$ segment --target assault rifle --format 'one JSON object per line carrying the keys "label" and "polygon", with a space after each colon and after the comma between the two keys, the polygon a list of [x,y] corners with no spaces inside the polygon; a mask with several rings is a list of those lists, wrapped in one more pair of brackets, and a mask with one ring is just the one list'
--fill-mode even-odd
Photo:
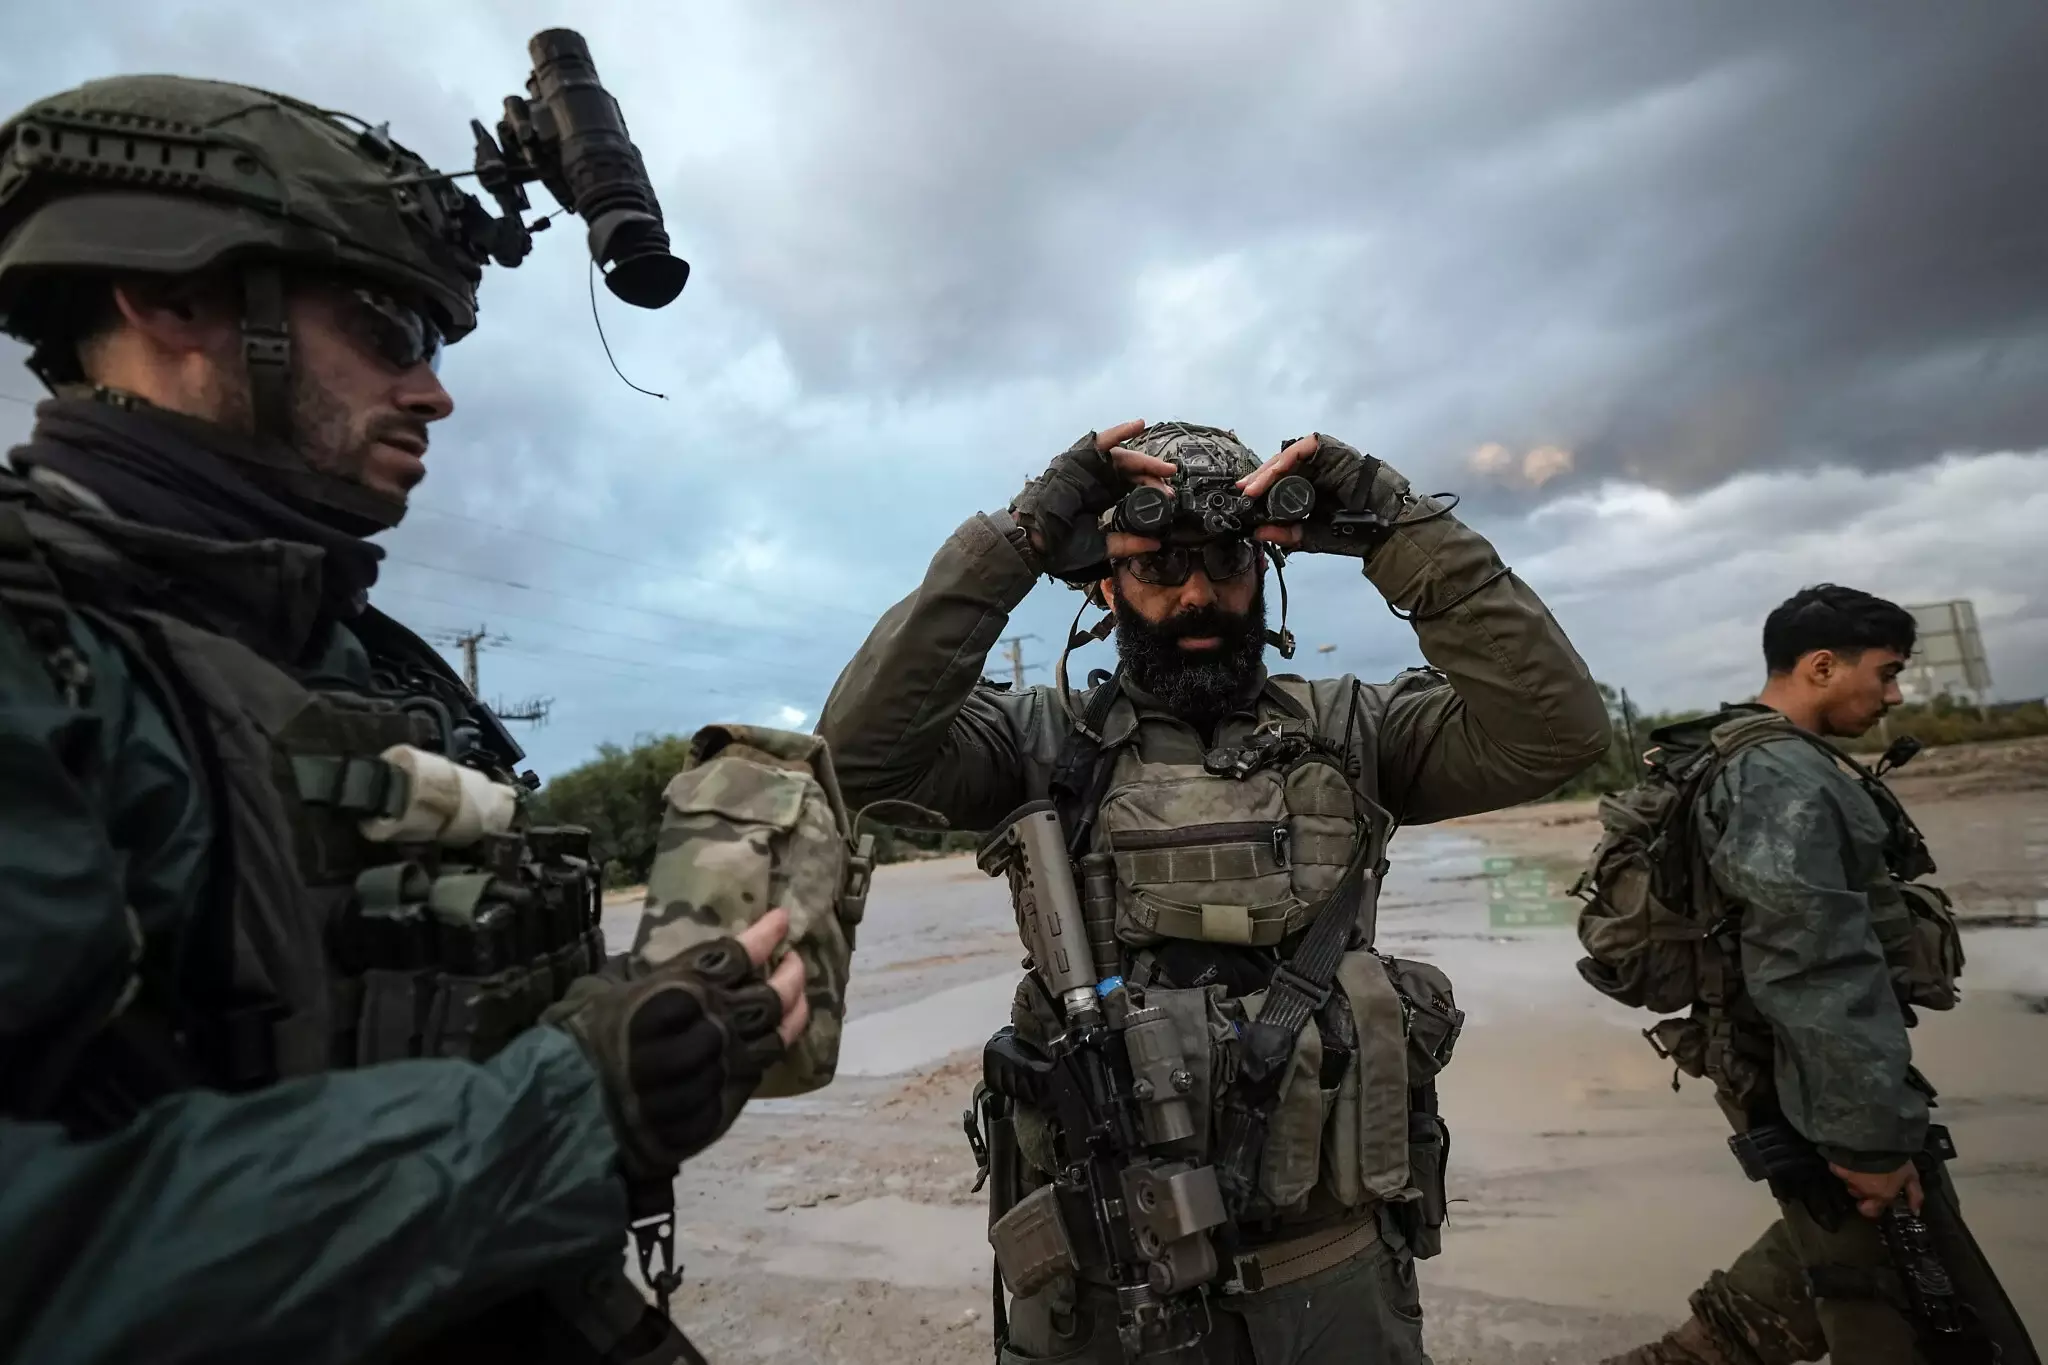
{"label": "assault rifle", "polygon": [[1126,1361],[1154,1365],[1197,1365],[1209,1323],[1203,1287],[1216,1276],[1219,1260],[1208,1231],[1226,1220],[1215,1168],[1191,1159],[1198,1146],[1197,1119],[1186,1097],[1193,1083],[1173,1020],[1117,976],[1101,977],[1093,965],[1065,839],[1051,802],[1021,807],[980,849],[982,870],[1011,877],[1033,985],[1053,1004],[1063,1028],[1043,1049],[1006,1028],[989,1041],[984,1056],[984,1085],[997,1095],[1034,1106],[1054,1120],[1057,1169],[1053,1181],[1024,1197],[994,1223],[989,1234],[1003,1281],[1013,1295],[1034,1294],[1061,1273],[1109,1284],[1116,1295],[1119,1339]]}
{"label": "assault rifle", "polygon": [[[2005,1357],[1975,1310],[1959,1293],[1928,1226],[1902,1192],[1879,1220],[1879,1228],[1906,1301],[1906,1310],[1925,1353],[1935,1365],[1998,1365]],[[1730,1139],[1730,1145],[1750,1180],[1767,1182],[1780,1200],[1799,1200],[1822,1222],[1856,1216],[1854,1202],[1814,1145],[1785,1122],[1762,1124]],[[1937,1161],[1949,1159],[1954,1150],[1946,1128],[1930,1125],[1929,1150]]]}

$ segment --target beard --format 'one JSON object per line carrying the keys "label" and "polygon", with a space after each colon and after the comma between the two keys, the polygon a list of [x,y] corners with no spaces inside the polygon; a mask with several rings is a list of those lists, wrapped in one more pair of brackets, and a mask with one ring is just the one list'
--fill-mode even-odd
{"label": "beard", "polygon": [[[1262,665],[1267,621],[1262,577],[1250,606],[1242,613],[1229,612],[1214,604],[1176,614],[1161,622],[1148,621],[1116,591],[1116,637],[1119,654],[1132,682],[1180,717],[1209,721],[1221,716],[1246,693]],[[1179,648],[1183,638],[1214,636],[1222,643],[1215,649],[1193,652]]]}

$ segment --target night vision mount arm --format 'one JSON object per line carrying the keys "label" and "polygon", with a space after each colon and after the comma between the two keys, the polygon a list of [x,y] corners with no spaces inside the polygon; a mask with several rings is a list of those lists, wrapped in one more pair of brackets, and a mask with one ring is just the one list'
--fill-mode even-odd
{"label": "night vision mount arm", "polygon": [[619,104],[600,82],[585,39],[571,29],[550,29],[537,34],[528,45],[535,66],[527,82],[527,96],[507,96],[496,136],[474,119],[478,184],[497,202],[502,215],[494,218],[478,201],[470,201],[471,236],[495,263],[507,267],[519,265],[531,248],[532,233],[549,225],[546,217],[528,225],[523,216],[530,206],[524,185],[539,180],[562,208],[587,222],[589,250],[613,295],[632,305],[655,310],[675,300],[688,280],[690,265],[672,253],[661,210],[640,152],[629,136]]}

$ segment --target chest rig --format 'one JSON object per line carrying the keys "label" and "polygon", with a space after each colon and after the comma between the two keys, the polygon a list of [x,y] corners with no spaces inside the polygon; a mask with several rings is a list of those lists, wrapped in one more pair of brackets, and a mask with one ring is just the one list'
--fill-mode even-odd
{"label": "chest rig", "polygon": [[[1259,695],[1205,736],[1099,676],[1048,784],[1080,903],[1095,993],[1141,1006],[1147,1038],[1128,1041],[1131,1094],[1143,1103],[1168,1095],[1190,1118],[1171,1143],[1145,1152],[1213,1168],[1221,1208],[1211,1237],[1223,1260],[1205,1292],[1229,1295],[1275,1288],[1351,1258],[1385,1237],[1421,1258],[1435,1254],[1446,1205],[1447,1136],[1434,1088],[1463,1024],[1447,979],[1433,966],[1383,956],[1373,949],[1374,909],[1394,820],[1371,799],[1373,773],[1354,770],[1352,734],[1322,734],[1306,681],[1269,677]],[[1030,971],[1014,997],[1010,1024],[989,1041],[975,1107],[963,1120],[991,1190],[992,1237],[1006,1284],[1023,1295],[1063,1273],[1101,1284],[1111,1254],[1091,1243],[1082,1218],[1062,1217],[1070,1252],[1056,1256],[1010,1217],[1064,1197],[1079,1153],[1095,1153],[1095,1129],[1076,1131],[1069,1116],[1017,1079],[1016,1060],[1056,1057],[1073,1039],[1072,1003],[1048,988],[1039,955],[1051,951],[1032,878],[985,846],[983,870],[1009,875]]]}
{"label": "chest rig", "polygon": [[209,610],[204,579],[179,578],[181,554],[239,582],[262,581],[265,554],[297,547],[228,546],[103,518],[50,512],[19,480],[0,480],[0,602],[24,628],[65,698],[79,704],[96,683],[69,640],[67,616],[82,617],[115,642],[137,683],[163,707],[205,800],[212,832],[210,865],[191,921],[146,942],[123,1010],[66,1056],[28,1105],[86,1132],[116,1127],[157,1095],[198,1084],[237,1092],[320,1071],[419,1056],[487,1057],[535,1021],[575,978],[603,964],[599,881],[584,829],[530,827],[520,799],[535,780],[513,776],[520,748],[423,641],[374,610],[343,627],[317,624],[283,648],[275,631],[237,629],[237,613]]}
{"label": "chest rig", "polygon": [[[1316,732],[1307,684],[1297,679],[1270,679],[1249,708],[1222,721],[1207,741],[1182,721],[1134,705],[1114,679],[1099,686],[1052,783],[1070,834],[1092,938],[1106,950],[1113,939],[1120,957],[1175,940],[1273,951],[1308,927],[1364,841],[1368,867],[1377,869],[1393,821],[1359,791],[1344,751]],[[1359,916],[1364,940],[1373,930],[1369,905]]]}

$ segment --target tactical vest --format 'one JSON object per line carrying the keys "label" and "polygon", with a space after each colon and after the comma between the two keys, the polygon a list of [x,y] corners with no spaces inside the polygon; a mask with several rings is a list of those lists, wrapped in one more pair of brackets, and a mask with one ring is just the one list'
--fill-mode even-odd
{"label": "tactical vest", "polygon": [[[1420,1256],[1434,1253],[1443,1216],[1446,1134],[1435,1112],[1434,1075],[1448,1060],[1461,1021],[1447,979],[1433,967],[1381,957],[1372,950],[1378,879],[1395,822],[1362,791],[1371,779],[1347,772],[1348,755],[1317,727],[1308,684],[1299,677],[1270,677],[1248,716],[1229,717],[1206,746],[1186,724],[1140,709],[1128,731],[1107,738],[1091,780],[1086,848],[1075,867],[1098,975],[1123,975],[1174,1020],[1191,1074],[1190,1102],[1213,1119],[1192,1157],[1206,1160],[1217,1138],[1213,1123],[1235,1074],[1234,1039],[1264,1002],[1263,976],[1286,957],[1283,947],[1308,927],[1363,842],[1371,883],[1328,1000],[1303,1029],[1270,1123],[1248,1222],[1275,1230],[1341,1221],[1383,1201],[1402,1206],[1410,1244]],[[1213,945],[1264,966],[1259,982],[1176,979],[1160,965],[1176,956],[1176,942]],[[1011,1017],[1019,1036],[1042,1044],[1058,1026],[1042,993],[1027,981],[1019,985]],[[1026,1163],[1041,1173],[1051,1168],[1050,1134],[1042,1118],[1019,1108],[1016,1132]]]}
{"label": "tactical vest", "polygon": [[321,664],[280,663],[230,635],[195,623],[205,608],[175,576],[177,557],[230,554],[219,544],[87,513],[46,509],[33,485],[0,477],[0,600],[44,653],[53,677],[75,697],[92,685],[66,641],[64,611],[76,612],[115,640],[133,673],[169,716],[211,813],[214,859],[190,941],[201,946],[179,975],[145,957],[129,1004],[64,1074],[43,1077],[38,1105],[76,1127],[105,1130],[163,1092],[198,1084],[236,1092],[319,1071],[414,1057],[486,1058],[535,1021],[574,978],[603,964],[599,882],[584,829],[526,827],[517,746],[426,644],[374,610],[353,625],[372,665],[369,680],[336,678]]}

